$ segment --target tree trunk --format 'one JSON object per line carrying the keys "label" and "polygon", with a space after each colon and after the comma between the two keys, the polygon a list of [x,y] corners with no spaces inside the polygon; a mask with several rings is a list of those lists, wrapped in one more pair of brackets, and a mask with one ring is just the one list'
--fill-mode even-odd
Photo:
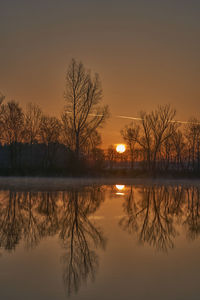
{"label": "tree trunk", "polygon": [[79,139],[79,135],[80,134],[76,133],[76,146],[75,151],[77,160],[79,160],[80,156],[80,150]]}

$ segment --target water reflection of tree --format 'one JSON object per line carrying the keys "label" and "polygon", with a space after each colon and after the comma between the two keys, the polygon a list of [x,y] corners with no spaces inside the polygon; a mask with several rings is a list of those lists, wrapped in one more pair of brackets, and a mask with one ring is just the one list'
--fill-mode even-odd
{"label": "water reflection of tree", "polygon": [[187,214],[185,219],[184,224],[187,228],[188,232],[188,237],[191,239],[195,239],[200,233],[200,189],[196,187],[191,187],[193,188],[187,188],[186,192],[187,194],[187,200],[186,204],[187,208]]}
{"label": "water reflection of tree", "polygon": [[41,232],[40,217],[37,213],[36,211],[37,203],[37,193],[24,191],[26,192],[20,192],[19,194],[19,198],[20,198],[22,203],[21,208],[21,215],[23,215],[23,228],[22,226],[23,233],[23,237],[27,248],[32,248],[36,246],[39,242],[41,238]]}
{"label": "water reflection of tree", "polygon": [[[27,248],[32,248],[37,245],[41,238],[43,226],[42,221],[41,214],[38,214],[37,210],[42,200],[42,196],[47,193],[40,194],[40,193],[24,191],[16,192],[18,191],[8,191],[1,200],[0,211],[0,240],[1,246],[8,250],[13,250],[19,242],[23,239],[25,243]],[[47,218],[50,217],[48,213]]]}
{"label": "water reflection of tree", "polygon": [[18,192],[14,191],[4,192],[0,193],[0,246],[6,250],[14,250],[21,240],[25,243],[26,248],[33,248],[39,243],[41,239],[47,236],[52,236],[58,233],[66,252],[62,258],[64,265],[64,280],[68,294],[74,291],[77,291],[83,281],[85,281],[89,278],[94,278],[96,269],[98,265],[98,256],[94,248],[100,247],[104,247],[105,241],[100,229],[95,226],[92,221],[89,220],[89,216],[97,210],[104,198],[104,194],[101,188],[95,187],[89,188],[84,188],[80,191],[73,189],[69,191],[61,192],[36,192],[24,191]]}
{"label": "water reflection of tree", "polygon": [[1,199],[0,212],[0,246],[4,248],[9,251],[15,248],[21,238],[22,234],[23,222],[24,224],[23,216],[21,213],[21,206],[19,194],[16,192],[10,192],[9,194],[3,195],[4,197],[5,198]]}
{"label": "water reflection of tree", "polygon": [[37,207],[37,209],[41,217],[40,227],[41,229],[41,236],[43,237],[47,236],[51,236],[57,233],[59,229],[59,209],[58,202],[60,194],[59,192],[40,192],[39,198],[40,198],[39,204]]}
{"label": "water reflection of tree", "polygon": [[103,199],[101,191],[92,188],[89,190],[81,193],[76,190],[73,190],[67,194],[63,194],[63,205],[65,212],[61,221],[61,227],[60,236],[63,242],[66,252],[63,258],[65,268],[63,277],[67,288],[68,295],[78,290],[82,282],[87,280],[89,278],[94,279],[95,274],[98,263],[98,257],[94,249],[100,247],[104,248],[105,244],[105,240],[101,232],[88,218],[91,214],[95,212]]}
{"label": "water reflection of tree", "polygon": [[[150,186],[148,187],[144,187],[139,190],[140,195],[134,196],[134,187],[131,187],[129,195],[123,205],[125,213],[125,216],[120,221],[120,226],[125,230],[133,234],[136,233],[138,239],[142,244],[147,243],[159,250],[166,251],[174,247],[174,239],[178,233],[176,229],[176,224],[185,225],[187,229],[187,235],[191,238],[195,239],[200,232],[199,203],[200,188],[196,187],[185,188],[180,186]],[[187,196],[187,202],[186,199],[186,194]]]}

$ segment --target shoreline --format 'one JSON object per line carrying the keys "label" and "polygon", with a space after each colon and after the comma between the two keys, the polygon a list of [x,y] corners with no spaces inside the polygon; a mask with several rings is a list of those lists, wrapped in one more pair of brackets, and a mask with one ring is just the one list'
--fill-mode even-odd
{"label": "shoreline", "polygon": [[106,185],[109,186],[119,184],[140,186],[145,185],[149,186],[156,185],[200,185],[200,179],[196,178],[183,178],[185,179],[179,178],[133,178],[111,177],[110,178],[104,177],[25,177],[14,176],[10,177],[0,177],[0,190],[12,189],[16,189],[45,190],[51,190],[60,191],[68,189],[71,187],[77,188],[75,187],[94,186],[102,186]]}

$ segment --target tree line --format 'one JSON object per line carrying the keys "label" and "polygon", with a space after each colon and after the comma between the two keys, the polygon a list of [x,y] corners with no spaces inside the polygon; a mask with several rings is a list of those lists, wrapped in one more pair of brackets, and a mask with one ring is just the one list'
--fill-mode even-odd
{"label": "tree line", "polygon": [[139,117],[121,130],[121,135],[127,147],[126,153],[118,154],[112,144],[105,150],[100,148],[102,140],[99,130],[110,116],[108,106],[102,104],[102,87],[98,74],[92,75],[90,71],[86,69],[82,62],[72,59],[67,70],[64,97],[64,105],[61,115],[57,117],[45,114],[37,104],[29,103],[25,109],[17,102],[13,100],[5,102],[4,96],[0,93],[0,170],[8,170],[13,171],[27,169],[27,174],[33,170],[66,170],[70,173],[88,170],[106,171],[123,169],[131,172],[137,170],[154,174],[161,172],[191,172],[199,175],[200,167],[200,122],[194,117],[184,124],[175,120],[177,112],[169,105],[159,106],[151,112],[140,111]]}
{"label": "tree line", "polygon": [[[25,164],[30,169],[38,165],[38,159],[42,156],[42,162],[39,164],[40,168],[47,170],[60,165],[55,163],[56,160],[55,155],[60,147],[60,155],[63,159],[62,168],[65,169],[70,168],[70,162],[72,169],[81,164],[87,155],[99,146],[101,142],[101,137],[98,130],[105,122],[109,115],[108,106],[101,105],[102,97],[102,88],[98,73],[92,76],[89,70],[86,69],[82,63],[72,59],[66,73],[66,83],[64,96],[65,100],[65,105],[60,117],[51,116],[44,113],[38,105],[31,103],[27,105],[26,109],[22,108],[19,103],[13,100],[5,103],[4,96],[0,94],[0,133],[1,151],[3,147],[4,154],[9,152],[9,158],[4,159],[4,166],[13,170],[23,168]],[[28,155],[26,163],[22,160]],[[67,155],[69,161],[65,162],[65,159]],[[0,155],[3,157],[2,150]]]}
{"label": "tree line", "polygon": [[121,134],[128,147],[128,158],[131,162],[131,166],[133,169],[136,162],[140,162],[142,168],[152,173],[163,171],[182,171],[199,173],[200,169],[200,122],[198,119],[192,118],[187,122],[175,121],[176,114],[176,110],[169,105],[162,105],[149,113],[145,112],[141,112],[139,115],[140,122],[135,121],[126,126],[121,130]]}

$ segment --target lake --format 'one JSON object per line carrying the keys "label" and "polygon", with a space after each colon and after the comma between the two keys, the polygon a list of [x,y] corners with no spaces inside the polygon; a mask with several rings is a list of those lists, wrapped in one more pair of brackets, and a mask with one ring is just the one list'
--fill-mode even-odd
{"label": "lake", "polygon": [[58,180],[54,179],[2,179],[0,189],[0,291],[1,299],[6,300],[18,299],[41,300],[73,299],[102,300],[156,299],[195,300],[200,299],[200,182],[174,181],[170,182],[138,181],[109,180],[107,185],[105,180],[83,181],[62,179]]}

